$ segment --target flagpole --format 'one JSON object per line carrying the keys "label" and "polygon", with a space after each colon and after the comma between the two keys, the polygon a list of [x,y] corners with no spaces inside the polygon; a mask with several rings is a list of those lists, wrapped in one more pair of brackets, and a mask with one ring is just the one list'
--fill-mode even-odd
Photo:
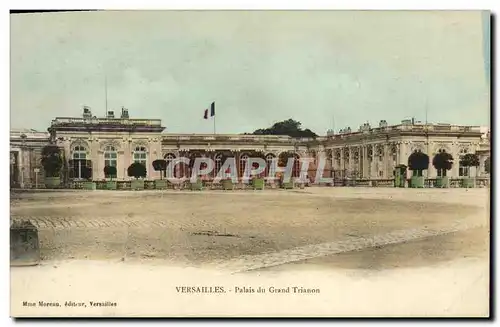
{"label": "flagpole", "polygon": [[108,110],[108,103],[107,86],[107,76],[105,73],[105,113],[104,118],[108,117],[107,116]]}

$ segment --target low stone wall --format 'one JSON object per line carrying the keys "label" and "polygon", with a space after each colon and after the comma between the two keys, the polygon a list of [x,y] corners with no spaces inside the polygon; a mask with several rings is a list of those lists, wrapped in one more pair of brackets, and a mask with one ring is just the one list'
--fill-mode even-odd
{"label": "low stone wall", "polygon": [[[371,180],[365,179],[348,179],[344,180],[336,179],[331,183],[322,183],[318,184],[310,183],[304,185],[311,187],[394,187],[394,179],[375,179]],[[176,184],[167,181],[167,185],[166,189],[190,189],[190,181],[187,180]],[[60,188],[64,189],[88,189],[85,185],[85,181],[72,181]],[[480,188],[490,187],[490,179],[486,177],[475,177],[475,187]],[[222,189],[222,185],[220,182],[202,181],[205,189]],[[131,190],[131,181],[116,181],[117,186],[116,190]],[[235,185],[234,189],[238,190],[253,189],[251,182],[244,182],[238,181]],[[462,188],[462,178],[450,178],[450,188]],[[425,179],[424,188],[434,188],[436,184],[436,178]],[[107,181],[94,181],[97,190],[104,190],[108,189],[107,185]],[[144,189],[152,190],[155,189],[155,180],[144,180]],[[279,188],[279,183],[275,181],[266,181],[265,186],[266,189],[275,189]],[[294,183],[296,187],[300,186],[300,182],[296,181]],[[411,181],[408,178],[406,186],[407,188]],[[44,189],[43,185],[39,185],[39,189]],[[34,187],[30,187],[25,189],[34,189]]]}

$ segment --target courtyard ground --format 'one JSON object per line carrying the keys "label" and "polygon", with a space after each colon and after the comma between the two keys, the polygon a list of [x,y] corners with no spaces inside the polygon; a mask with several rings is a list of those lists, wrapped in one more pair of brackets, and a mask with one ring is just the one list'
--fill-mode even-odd
{"label": "courtyard ground", "polygon": [[[139,192],[113,191],[11,193],[11,220],[29,219],[39,227],[42,263],[39,267],[11,267],[11,310],[13,315],[47,314],[56,316],[68,314],[91,315],[109,314],[126,315],[208,315],[392,315],[488,315],[489,219],[489,189],[312,188],[302,190],[225,191],[143,191]],[[265,288],[275,285],[307,285],[321,289],[321,294],[281,297],[278,306],[271,310],[265,303],[277,304],[275,298],[284,294],[262,295],[257,305],[255,295],[237,296],[234,287]],[[64,302],[73,299],[114,299],[122,304],[116,308],[83,309],[79,308],[25,308],[21,303],[29,298],[38,301],[50,298]],[[225,285],[227,296],[204,294],[195,296],[178,293],[176,286],[196,286]],[[191,306],[180,305],[189,299]],[[346,292],[355,299],[346,300]],[[165,300],[176,304],[161,305]]]}

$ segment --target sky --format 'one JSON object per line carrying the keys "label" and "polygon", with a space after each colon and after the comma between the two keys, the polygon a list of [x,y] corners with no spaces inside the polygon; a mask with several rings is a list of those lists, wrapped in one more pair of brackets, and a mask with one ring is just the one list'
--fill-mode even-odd
{"label": "sky", "polygon": [[216,133],[241,133],[271,126],[275,122],[291,118],[322,136],[328,129],[350,127],[355,130],[366,121],[375,127],[382,118],[392,125],[413,117],[419,120],[431,122],[471,125],[489,125],[489,85],[484,40],[486,16],[479,11],[136,11],[102,11],[11,15],[11,128],[30,128],[45,131],[55,117],[81,117],[83,105],[91,106],[92,114],[102,118],[106,110],[105,83],[107,79],[107,106],[119,116],[122,106],[128,109],[131,118],[159,118],[169,133],[213,133],[213,120],[203,120],[203,111],[216,101]]}

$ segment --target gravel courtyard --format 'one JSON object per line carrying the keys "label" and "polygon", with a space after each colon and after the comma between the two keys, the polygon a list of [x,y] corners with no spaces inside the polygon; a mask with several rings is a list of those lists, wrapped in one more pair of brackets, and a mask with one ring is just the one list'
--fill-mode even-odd
{"label": "gravel courtyard", "polygon": [[[199,267],[243,259],[257,264],[245,265],[235,270],[252,270],[278,266],[273,269],[296,269],[301,263],[318,264],[327,267],[368,268],[378,269],[430,264],[459,257],[474,256],[487,257],[489,244],[489,194],[487,189],[450,189],[334,188],[308,188],[301,190],[237,191],[233,192],[213,191],[192,192],[172,191],[145,191],[139,192],[107,191],[16,193],[11,194],[11,219],[29,219],[40,228],[41,256],[44,261],[73,259],[137,261],[158,260],[172,265]],[[282,255],[275,264],[270,263],[260,264],[274,254]],[[329,244],[341,242],[343,251],[335,250]],[[349,244],[357,240],[366,240],[351,248]],[[428,234],[413,237],[423,231]],[[462,226],[456,230],[451,226]]]}
{"label": "gravel courtyard", "polygon": [[[489,192],[485,189],[446,189],[308,188],[303,190],[236,191],[232,192],[214,191],[190,192],[172,191],[115,192],[111,191],[14,193],[11,198],[11,219],[29,219],[39,227],[42,261],[37,267],[11,267],[11,315],[18,317],[104,316],[143,317],[174,316],[423,316],[488,316],[489,290]],[[285,288],[295,286],[320,290],[314,294],[238,293],[235,288]],[[186,286],[204,287],[217,286],[224,288],[224,294],[199,294],[179,293],[178,289]],[[24,301],[49,301],[61,303],[61,307],[24,307]],[[117,302],[116,307],[93,307],[90,301]],[[65,301],[86,303],[84,307],[66,306]]]}

